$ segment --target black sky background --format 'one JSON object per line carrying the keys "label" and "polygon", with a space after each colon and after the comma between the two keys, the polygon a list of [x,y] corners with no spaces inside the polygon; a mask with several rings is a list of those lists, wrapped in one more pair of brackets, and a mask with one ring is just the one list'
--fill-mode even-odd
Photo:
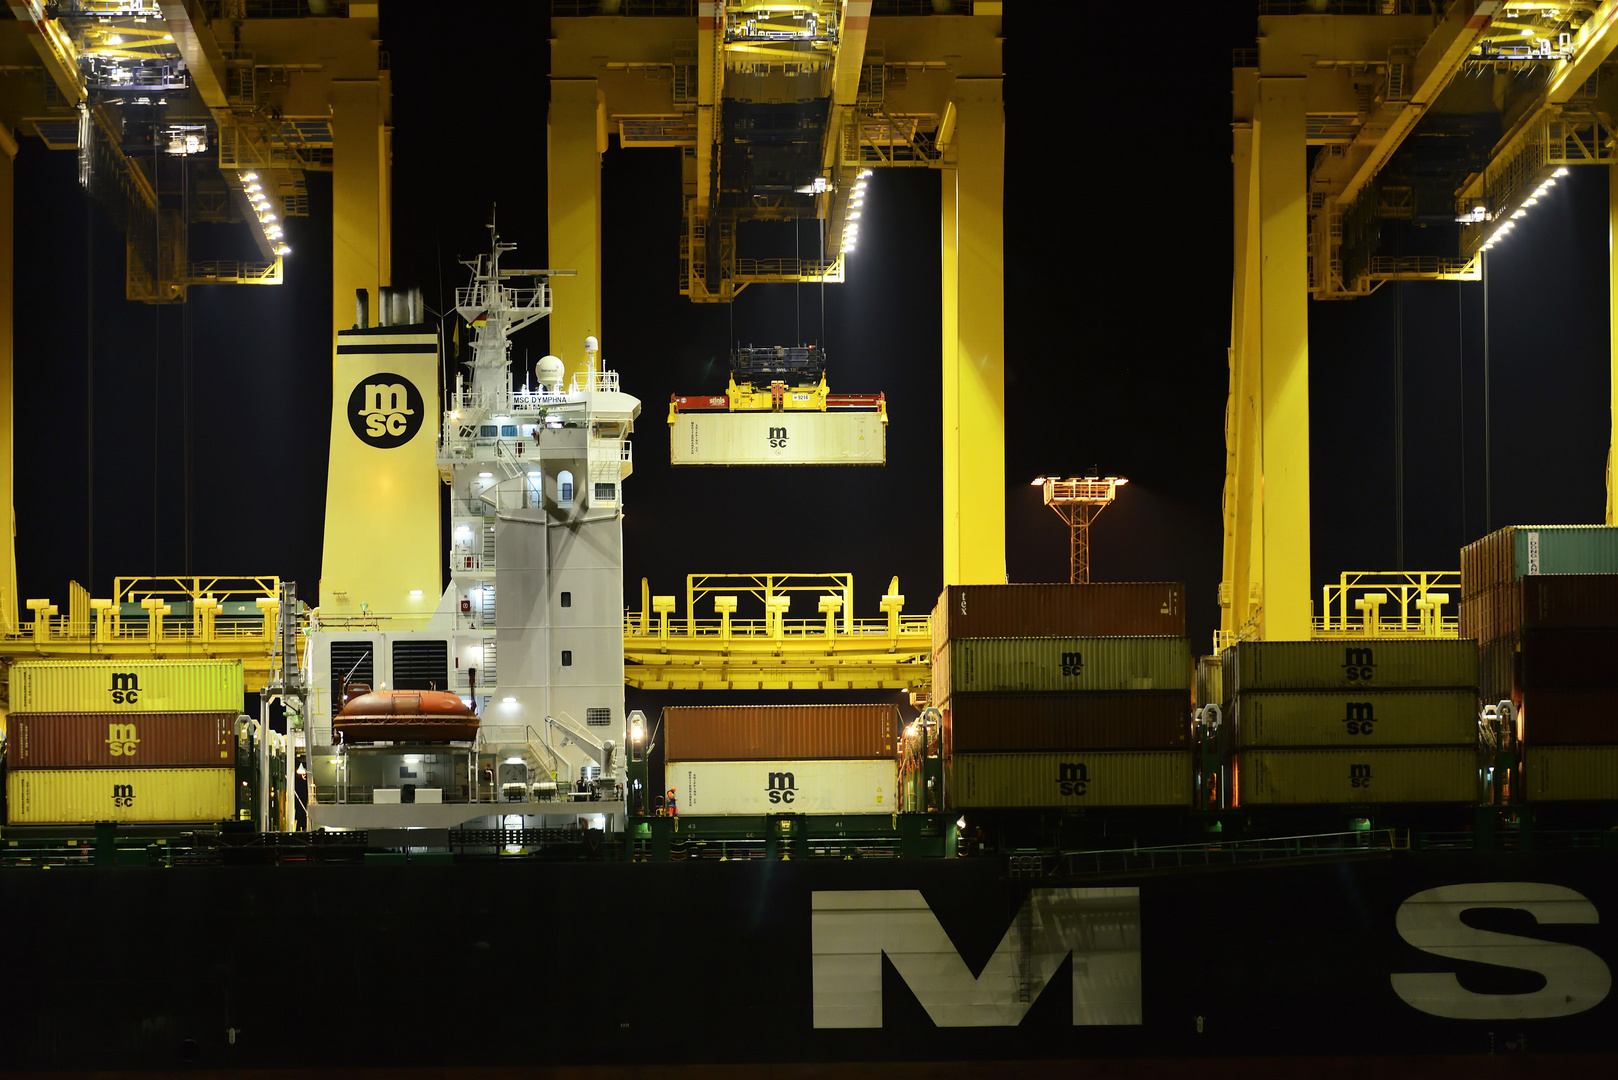
{"label": "black sky background", "polygon": [[[1077,68],[1070,37],[1049,33],[1045,4],[1010,3],[1005,17],[1007,506],[1010,580],[1065,580],[1067,531],[1028,481],[1095,465],[1133,481],[1093,530],[1096,580],[1186,580],[1194,648],[1203,649],[1216,625],[1231,276],[1230,50],[1253,42],[1252,5],[1186,5],[1145,78],[1138,49],[1092,48]],[[678,151],[614,149],[604,158],[603,356],[644,404],[626,496],[626,603],[638,605],[639,580],[680,595],[687,572],[853,571],[858,615],[873,618],[888,579],[897,574],[910,612],[928,611],[941,582],[939,180],[931,170],[877,171],[845,285],[820,287],[751,286],[732,307],[688,304],[677,292]],[[311,217],[288,221],[287,285],[193,288],[188,307],[160,309],[123,300],[123,235],[75,184],[76,157],[27,139],[16,161],[17,546],[21,595],[65,602],[69,578],[109,596],[113,574],[281,574],[311,598],[319,575],[330,398],[330,183],[310,174]],[[1459,545],[1505,523],[1600,521],[1609,426],[1606,176],[1596,169],[1575,171],[1491,257],[1492,517],[1485,523],[1483,285],[1388,285],[1366,300],[1310,305],[1314,573],[1317,587],[1343,570],[1395,569],[1395,306],[1403,309],[1405,568],[1454,569]],[[444,19],[435,7],[395,0],[382,8],[394,82],[394,284],[420,284],[432,309],[463,280],[456,259],[484,251],[491,205],[525,266],[545,264],[545,20],[514,7],[492,63],[486,22]],[[722,391],[728,342],[787,343],[800,336],[826,345],[834,391],[887,393],[891,420],[886,468],[670,469],[665,418],[669,394]],[[240,228],[193,230],[192,259],[246,255]],[[190,537],[187,563],[184,373],[190,324]],[[518,362],[547,352],[545,329],[517,338]],[[759,231],[756,244],[790,253],[791,228]],[[87,394],[86,339],[93,339],[94,396]],[[798,237],[806,254],[817,241],[807,224]]]}

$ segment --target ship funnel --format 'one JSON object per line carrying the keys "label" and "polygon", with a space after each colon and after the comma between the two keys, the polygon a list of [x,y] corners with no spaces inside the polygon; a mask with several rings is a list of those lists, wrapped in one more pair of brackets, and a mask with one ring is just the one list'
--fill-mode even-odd
{"label": "ship funnel", "polygon": [[356,316],[355,329],[369,329],[369,295],[366,289],[356,289]]}

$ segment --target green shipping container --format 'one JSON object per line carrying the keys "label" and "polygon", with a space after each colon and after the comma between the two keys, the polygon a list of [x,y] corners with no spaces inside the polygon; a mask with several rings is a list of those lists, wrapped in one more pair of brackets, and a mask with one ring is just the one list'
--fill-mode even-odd
{"label": "green shipping container", "polygon": [[34,661],[17,663],[10,674],[10,710],[14,712],[45,713],[227,712],[240,713],[244,705],[243,667],[240,660],[178,660],[168,661]]}
{"label": "green shipping container", "polygon": [[956,754],[945,763],[945,798],[952,809],[993,808],[1188,807],[1193,799],[1192,757],[1185,751],[1104,752],[1071,751],[1044,753],[988,753]]}
{"label": "green shipping container", "polygon": [[131,823],[210,823],[236,817],[236,782],[234,769],[201,768],[149,769],[64,769],[14,770],[7,774],[7,803],[9,824],[85,824],[100,821]]}
{"label": "green shipping container", "polygon": [[1475,689],[1478,685],[1479,663],[1477,642],[1469,640],[1414,640],[1362,639],[1357,640],[1241,642],[1221,654],[1222,686],[1227,701],[1246,690],[1417,689]]}
{"label": "green shipping container", "polygon": [[1527,801],[1532,802],[1573,801],[1618,801],[1618,745],[1531,746],[1526,749],[1523,767]]}
{"label": "green shipping container", "polygon": [[1596,525],[1521,525],[1505,527],[1463,548],[1461,554],[1462,596],[1470,598],[1493,586],[1515,582],[1528,575],[1601,574],[1618,573],[1618,526]]}
{"label": "green shipping container", "polygon": [[1181,637],[1075,637],[1067,638],[1008,638],[952,639],[938,652],[933,665],[933,682],[936,701],[947,703],[952,693],[1017,692],[1131,691],[1178,690],[1189,696],[1193,671],[1189,643]]}
{"label": "green shipping container", "polygon": [[1476,746],[1478,738],[1478,701],[1474,690],[1429,691],[1370,690],[1354,692],[1302,692],[1266,691],[1242,693],[1223,715],[1224,722],[1233,726],[1236,747],[1281,747]]}
{"label": "green shipping container", "polygon": [[1478,801],[1480,790],[1477,750],[1473,747],[1448,748],[1247,750],[1234,756],[1233,772],[1237,806],[1323,804],[1417,803],[1469,803]]}

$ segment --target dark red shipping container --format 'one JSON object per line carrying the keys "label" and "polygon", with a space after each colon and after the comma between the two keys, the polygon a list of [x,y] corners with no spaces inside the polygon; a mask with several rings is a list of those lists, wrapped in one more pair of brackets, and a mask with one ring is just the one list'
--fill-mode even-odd
{"label": "dark red shipping container", "polygon": [[841,759],[854,760],[894,757],[900,717],[897,706],[889,704],[859,704],[855,705],[784,705],[672,706],[663,708],[659,736],[664,760],[683,762]]}
{"label": "dark red shipping container", "polygon": [[1521,625],[1523,629],[1618,629],[1618,574],[1534,575],[1522,580]]}
{"label": "dark red shipping container", "polygon": [[1618,689],[1618,630],[1528,630],[1523,633],[1520,654],[1520,689],[1524,692],[1543,689]]}
{"label": "dark red shipping container", "polygon": [[237,713],[12,713],[7,718],[6,762],[9,768],[118,768],[208,766],[233,766],[235,759],[234,725]]}
{"label": "dark red shipping container", "polygon": [[1184,583],[1105,582],[1082,584],[951,585],[945,588],[933,613],[933,650],[935,655],[951,638],[1134,636],[1185,636]]}
{"label": "dark red shipping container", "polygon": [[982,751],[1046,751],[1076,749],[1178,749],[1190,745],[1190,704],[1189,691],[1135,691],[1116,693],[990,693],[956,696],[945,710],[944,745],[946,755]]}
{"label": "dark red shipping container", "polygon": [[1565,744],[1618,744],[1618,690],[1537,690],[1524,693],[1522,704],[1523,739],[1530,746],[1542,746]]}

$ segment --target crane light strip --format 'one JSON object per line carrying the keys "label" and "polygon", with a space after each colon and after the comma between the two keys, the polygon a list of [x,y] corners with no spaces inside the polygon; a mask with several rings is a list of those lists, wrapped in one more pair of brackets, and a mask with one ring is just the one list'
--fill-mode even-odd
{"label": "crane light strip", "polygon": [[283,256],[291,253],[291,248],[284,242],[284,230],[275,204],[265,190],[266,186],[256,171],[249,170],[238,172],[239,182],[250,207],[256,216],[259,227],[271,250],[278,256]]}

